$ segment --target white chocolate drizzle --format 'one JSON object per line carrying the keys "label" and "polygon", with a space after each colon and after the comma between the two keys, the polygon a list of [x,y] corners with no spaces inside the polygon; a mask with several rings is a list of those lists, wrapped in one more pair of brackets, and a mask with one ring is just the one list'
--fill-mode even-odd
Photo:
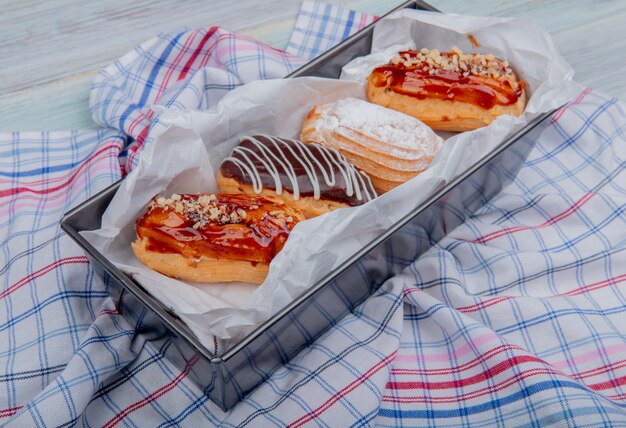
{"label": "white chocolate drizzle", "polygon": [[[291,161],[287,157],[285,153],[289,152],[303,168],[313,188],[313,197],[320,200],[321,192],[320,179],[323,179],[328,188],[336,185],[335,170],[339,171],[345,184],[345,192],[348,197],[355,196],[358,201],[369,201],[377,196],[376,192],[369,177],[363,172],[358,170],[351,164],[336,150],[313,144],[319,152],[321,159],[315,156],[308,145],[293,139],[281,138],[264,135],[241,137],[240,144],[247,140],[254,145],[256,150],[240,145],[233,150],[230,156],[224,159],[223,163],[232,162],[239,168],[243,175],[250,177],[253,190],[256,194],[261,194],[263,187],[260,173],[255,164],[255,160],[262,165],[265,170],[272,178],[274,182],[274,189],[277,194],[283,194],[283,185],[281,181],[281,174],[287,177],[292,187],[294,200],[298,200],[300,196],[300,187],[298,183],[298,176]],[[260,137],[267,139],[267,143],[260,141]],[[273,146],[275,152],[270,149],[269,145]]]}

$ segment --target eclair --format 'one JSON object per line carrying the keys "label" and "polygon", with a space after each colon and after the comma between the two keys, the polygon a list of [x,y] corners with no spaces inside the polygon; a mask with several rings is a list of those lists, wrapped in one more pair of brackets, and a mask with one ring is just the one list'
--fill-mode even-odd
{"label": "eclair", "polygon": [[472,130],[488,125],[501,114],[521,115],[524,110],[526,101],[525,82],[519,80],[507,61],[499,59],[490,54],[485,55],[476,53],[466,54],[457,48],[452,48],[450,52],[441,52],[435,49],[408,50],[400,52],[391,59],[389,63],[375,68],[368,77],[367,92],[368,99],[372,102],[407,114],[420,120],[435,130],[460,132]]}
{"label": "eclair", "polygon": [[240,143],[221,164],[217,177],[218,186],[221,193],[237,193],[278,197],[285,203],[302,211],[306,218],[310,218],[338,208],[351,207],[361,205],[375,198],[377,194],[368,175],[358,170],[351,164],[336,150],[315,144],[304,144],[299,140],[262,135],[241,137]]}
{"label": "eclair", "polygon": [[238,281],[259,284],[265,279],[271,261],[282,248],[295,225],[304,218],[301,212],[285,204],[277,198],[244,195],[201,194],[175,194],[168,198],[160,197],[152,199],[146,211],[136,222],[137,240],[130,245],[136,257],[147,266],[165,275],[191,282],[221,282]]}
{"label": "eclair", "polygon": [[328,148],[336,149],[351,163],[357,168],[367,173],[378,193],[384,193],[413,178],[428,167],[444,141],[422,122],[405,114],[354,98],[344,98],[332,103],[315,106],[308,115],[303,125],[301,139],[306,143],[316,143]]}

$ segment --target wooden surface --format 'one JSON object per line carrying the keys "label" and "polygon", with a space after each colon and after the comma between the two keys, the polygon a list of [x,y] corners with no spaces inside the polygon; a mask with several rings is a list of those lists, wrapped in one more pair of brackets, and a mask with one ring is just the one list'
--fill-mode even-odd
{"label": "wooden surface", "polygon": [[[0,131],[33,130],[63,130],[96,126],[90,118],[88,103],[90,82],[99,70],[134,47],[160,32],[168,32],[188,28],[204,28],[217,25],[251,36],[279,48],[285,48],[301,2],[291,0],[237,1],[227,0],[188,0],[183,2],[171,0],[110,0],[105,2],[70,0],[43,1],[4,0],[0,14],[0,51],[2,55],[0,70]],[[463,14],[522,17],[536,21],[550,32],[559,50],[576,71],[575,80],[626,100],[626,88],[623,77],[626,66],[626,0],[608,0],[592,2],[573,0],[477,0],[430,0],[432,5],[443,11]],[[328,0],[359,10],[380,14],[403,2],[396,0]]]}

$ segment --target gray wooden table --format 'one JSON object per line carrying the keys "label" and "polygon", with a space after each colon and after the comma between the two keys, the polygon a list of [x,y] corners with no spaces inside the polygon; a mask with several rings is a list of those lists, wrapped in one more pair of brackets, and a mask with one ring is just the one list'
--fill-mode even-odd
{"label": "gray wooden table", "polygon": [[[91,119],[88,108],[89,84],[100,69],[158,32],[167,32],[188,28],[203,28],[216,24],[250,36],[279,48],[285,47],[298,12],[300,1],[287,0],[241,1],[223,0],[187,0],[183,2],[172,0],[111,0],[104,2],[78,0],[32,1],[4,0],[0,14],[0,131],[33,130],[63,130],[96,126]],[[430,0],[431,4],[443,11],[463,14],[523,17],[537,22],[550,32],[558,48],[576,71],[576,80],[626,101],[626,87],[623,76],[626,69],[626,0],[607,0],[594,2],[578,0],[477,0]],[[399,0],[327,0],[359,10],[380,14],[403,2]]]}

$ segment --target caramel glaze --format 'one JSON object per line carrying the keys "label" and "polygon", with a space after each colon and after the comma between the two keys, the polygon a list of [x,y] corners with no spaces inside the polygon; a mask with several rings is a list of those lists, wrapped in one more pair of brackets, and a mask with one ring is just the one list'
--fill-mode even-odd
{"label": "caramel glaze", "polygon": [[[376,68],[370,77],[371,83],[378,87],[386,87],[393,92],[414,97],[418,99],[434,98],[453,101],[455,100],[476,105],[488,109],[496,105],[508,106],[516,103],[522,93],[525,84],[522,80],[517,84],[511,82],[511,77],[505,74],[505,67],[502,63],[502,75],[496,78],[469,73],[466,77],[459,71],[436,70],[434,74],[430,74],[428,70],[424,71],[425,63],[420,62],[406,66],[401,62],[397,64],[387,64]],[[400,56],[407,55],[411,58],[416,58],[416,51],[409,50],[398,53]],[[452,53],[441,53],[442,56],[450,57]]]}
{"label": "caramel glaze", "polygon": [[[277,200],[264,197],[253,197],[246,195],[215,195],[217,199],[217,206],[224,206],[227,213],[243,209],[246,213],[239,223],[222,223],[218,221],[209,221],[198,228],[193,213],[176,211],[173,207],[162,207],[153,202],[148,210],[136,223],[137,234],[140,239],[148,238],[147,250],[164,253],[178,253],[189,259],[198,259],[202,256],[218,259],[243,260],[258,263],[269,263],[282,248],[295,224],[303,218],[300,213],[284,205]],[[189,200],[200,195],[180,195],[183,200]]]}

